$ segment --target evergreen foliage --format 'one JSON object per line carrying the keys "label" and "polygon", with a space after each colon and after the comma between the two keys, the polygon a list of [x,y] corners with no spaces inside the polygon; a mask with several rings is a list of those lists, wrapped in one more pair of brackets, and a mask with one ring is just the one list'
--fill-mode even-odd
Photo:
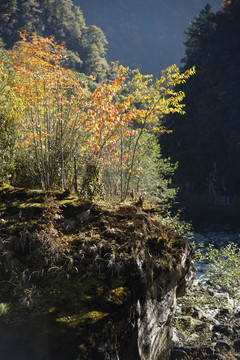
{"label": "evergreen foliage", "polygon": [[213,13],[209,4],[205,7],[190,25],[186,33],[186,56],[183,60],[184,64],[183,71],[190,66],[196,65],[196,75],[182,88],[186,94],[186,116],[182,119],[176,116],[171,116],[170,125],[174,132],[165,142],[166,155],[171,156],[175,161],[179,161],[179,166],[177,174],[177,182],[181,187],[192,191],[203,192],[207,190],[210,195],[225,197],[226,201],[231,201],[232,197],[240,193],[240,167],[239,163],[240,149],[240,132],[239,117],[240,107],[239,88],[240,70],[239,66],[240,60],[240,23],[238,17],[238,2],[233,1],[227,10]]}
{"label": "evergreen foliage", "polygon": [[73,69],[95,76],[100,81],[105,77],[108,66],[105,57],[107,41],[101,29],[93,25],[87,28],[84,17],[80,8],[73,5],[72,0],[46,0],[42,1],[38,0],[3,0],[0,4],[0,35],[6,44],[7,48],[11,48],[19,39],[19,31],[26,30],[29,32],[35,32],[45,37],[49,37],[53,35],[58,43],[66,42],[67,52],[66,51],[67,65]]}

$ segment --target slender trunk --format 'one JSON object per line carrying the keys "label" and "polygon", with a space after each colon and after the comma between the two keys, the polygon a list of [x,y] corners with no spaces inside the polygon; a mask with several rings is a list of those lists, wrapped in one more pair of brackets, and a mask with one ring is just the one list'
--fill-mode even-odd
{"label": "slender trunk", "polygon": [[63,189],[65,188],[65,184],[64,171],[64,163],[63,146],[62,139],[63,135],[62,130],[62,122],[61,120],[60,127],[60,143],[61,159],[61,185]]}
{"label": "slender trunk", "polygon": [[44,173],[44,168],[42,165],[41,160],[39,156],[37,141],[36,140],[37,134],[35,130],[34,124],[33,113],[32,109],[30,110],[31,126],[33,135],[34,149],[37,162],[37,166],[39,173],[41,185],[43,190],[47,190],[46,187],[46,185]]}
{"label": "slender trunk", "polygon": [[[60,130],[60,142],[61,160],[61,183],[63,190],[65,187],[65,176],[64,162],[63,145],[63,124],[62,120],[63,114],[63,109],[62,98],[61,100],[61,105],[60,109],[61,113]],[[60,95],[61,93],[61,86],[60,88]]]}
{"label": "slender trunk", "polygon": [[76,158],[74,155],[74,187],[76,194],[78,190],[77,185],[77,169]]}
{"label": "slender trunk", "polygon": [[121,150],[120,167],[120,183],[121,199],[121,203],[123,200],[123,136],[122,121],[121,123],[121,142],[120,147],[121,145]]}
{"label": "slender trunk", "polygon": [[130,182],[132,175],[133,168],[134,164],[135,156],[138,144],[141,137],[142,136],[144,127],[146,123],[146,119],[140,131],[135,143],[133,151],[131,164],[128,175],[126,188],[125,199],[126,199],[129,189]]}

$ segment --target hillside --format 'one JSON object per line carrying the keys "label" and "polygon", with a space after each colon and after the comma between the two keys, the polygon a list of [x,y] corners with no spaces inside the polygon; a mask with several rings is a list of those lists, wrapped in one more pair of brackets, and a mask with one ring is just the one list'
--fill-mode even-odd
{"label": "hillside", "polygon": [[[88,25],[94,24],[100,27],[105,34],[108,41],[107,59],[109,62],[119,60],[121,64],[135,68],[139,68],[141,72],[154,75],[159,76],[161,70],[176,62],[179,67],[180,61],[184,54],[184,33],[189,23],[200,10],[206,5],[207,1],[203,0],[189,0],[185,1],[173,0],[168,1],[158,0],[149,0],[148,2],[141,0],[129,0],[113,1],[105,0],[101,1],[93,0],[74,0],[74,4],[80,6]],[[220,0],[209,0],[208,2],[212,5],[214,10],[220,9]]]}
{"label": "hillside", "polygon": [[54,0],[42,1],[37,0],[33,1],[25,0],[12,1],[4,0],[0,4],[0,36],[8,49],[12,48],[16,42],[20,40],[19,31],[25,30],[30,33],[34,32],[44,37],[49,37],[53,36],[58,43],[65,43],[67,50],[65,54],[65,65],[73,69],[87,74],[96,76],[99,82],[105,77],[108,65],[106,61],[105,56],[107,42],[104,33],[93,23],[87,27],[82,11],[78,6],[74,6],[72,0],[64,0],[58,1]]}

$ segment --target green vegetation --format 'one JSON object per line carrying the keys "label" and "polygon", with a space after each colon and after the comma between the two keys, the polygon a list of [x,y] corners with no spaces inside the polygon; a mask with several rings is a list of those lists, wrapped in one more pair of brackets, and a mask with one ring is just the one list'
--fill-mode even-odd
{"label": "green vegetation", "polygon": [[[239,290],[239,278],[240,256],[239,248],[236,244],[230,243],[225,247],[218,249],[211,244],[207,248],[201,247],[195,252],[195,259],[200,263],[206,264],[206,268],[201,280],[207,280],[212,287],[218,289],[222,292],[229,293],[232,298],[238,303],[240,295]],[[220,309],[225,306],[228,306],[228,298],[224,296],[217,297],[210,293],[201,291],[199,287],[199,282],[197,281],[187,290],[187,294],[179,300],[182,307],[197,307],[203,310],[212,309]]]}
{"label": "green vegetation", "polygon": [[105,56],[107,42],[104,34],[99,28],[93,25],[87,27],[82,12],[79,7],[73,5],[72,0],[52,0],[42,1],[36,0],[32,1],[28,0],[10,0],[12,1],[5,0],[0,3],[0,35],[9,50],[19,39],[19,31],[26,30],[29,32],[35,32],[44,37],[54,36],[58,43],[65,42],[67,49],[65,53],[65,59],[66,65],[85,74],[97,76],[99,82],[105,77],[108,66],[104,54]]}
{"label": "green vegetation", "polygon": [[162,158],[157,137],[160,133],[169,132],[162,125],[162,116],[171,113],[184,114],[183,92],[172,90],[176,84],[182,84],[195,73],[194,67],[181,74],[175,64],[163,71],[161,78],[153,80],[152,75],[143,75],[137,70],[131,70],[115,63],[109,68],[112,78],[100,86],[96,84],[95,90],[91,90],[94,79],[65,68],[62,61],[65,57],[65,47],[56,43],[53,38],[44,38],[35,33],[29,34],[25,30],[20,33],[20,41],[9,53],[2,49],[2,110],[1,125],[3,129],[1,144],[2,148],[1,183],[8,181],[11,185],[48,190],[59,189],[80,190],[81,194],[90,200],[104,198],[110,200],[126,200],[131,194],[132,198],[142,196],[159,203],[166,204],[175,196],[176,191],[170,188],[170,178],[176,166],[172,165],[169,159]]}
{"label": "green vegetation", "polygon": [[239,292],[240,265],[240,250],[238,245],[233,243],[229,243],[226,247],[216,248],[212,243],[206,248],[203,247],[203,245],[197,250],[195,255],[198,262],[202,263],[207,261],[206,271],[203,278],[206,278],[215,285],[219,286],[229,293],[233,298],[240,295]]}
{"label": "green vegetation", "polygon": [[7,313],[9,309],[9,305],[6,303],[0,303],[0,316]]}
{"label": "green vegetation", "polygon": [[186,346],[192,345],[195,349],[204,349],[212,344],[216,338],[216,334],[211,330],[218,329],[223,328],[227,329],[225,338],[229,343],[234,342],[238,335],[239,317],[238,319],[240,294],[239,287],[240,249],[235,243],[230,243],[226,246],[221,248],[217,248],[211,244],[205,248],[202,243],[195,252],[195,260],[200,264],[205,266],[204,274],[200,279],[196,279],[183,297],[178,300],[178,306],[177,313],[174,320],[174,325],[186,338],[179,341]]}
{"label": "green vegetation", "polygon": [[0,182],[8,182],[14,169],[14,145],[16,137],[16,118],[14,106],[14,97],[13,90],[11,85],[13,81],[14,77],[14,73],[11,66],[10,61],[9,55],[5,49],[3,43],[0,38],[0,102],[0,165]]}

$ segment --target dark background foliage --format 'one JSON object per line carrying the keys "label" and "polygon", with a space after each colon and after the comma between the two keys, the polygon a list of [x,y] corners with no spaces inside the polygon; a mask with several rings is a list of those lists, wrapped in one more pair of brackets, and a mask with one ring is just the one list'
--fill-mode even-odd
{"label": "dark background foliage", "polygon": [[180,163],[177,174],[177,182],[183,188],[199,192],[207,192],[214,196],[225,196],[225,203],[230,202],[240,193],[240,167],[239,163],[240,151],[240,124],[239,120],[240,108],[239,86],[240,72],[239,68],[240,58],[240,35],[239,6],[236,0],[227,10],[213,13],[209,5],[205,7],[190,25],[187,31],[185,40],[186,52],[183,69],[196,65],[197,74],[182,88],[186,94],[186,115],[182,118],[174,116],[168,119],[169,125],[173,130],[173,135],[164,139],[165,147],[165,153],[169,155],[174,159],[178,159]]}

